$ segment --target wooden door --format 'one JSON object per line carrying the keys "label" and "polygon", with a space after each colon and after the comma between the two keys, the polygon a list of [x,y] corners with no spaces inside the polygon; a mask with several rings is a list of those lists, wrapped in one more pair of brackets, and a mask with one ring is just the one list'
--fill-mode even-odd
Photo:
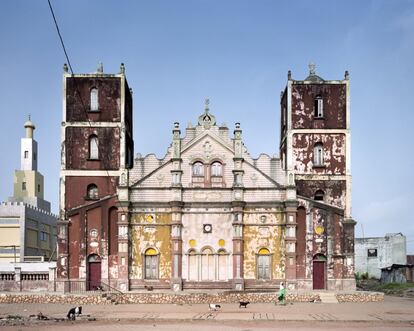
{"label": "wooden door", "polygon": [[313,289],[325,289],[325,262],[323,261],[313,261]]}
{"label": "wooden door", "polygon": [[270,256],[266,255],[258,255],[257,258],[257,278],[260,279],[270,279]]}
{"label": "wooden door", "polygon": [[157,279],[158,277],[158,256],[156,255],[146,255],[145,258],[145,279]]}
{"label": "wooden door", "polygon": [[89,266],[88,283],[88,290],[95,290],[99,287],[101,286],[101,263],[100,261],[98,262],[89,262]]}

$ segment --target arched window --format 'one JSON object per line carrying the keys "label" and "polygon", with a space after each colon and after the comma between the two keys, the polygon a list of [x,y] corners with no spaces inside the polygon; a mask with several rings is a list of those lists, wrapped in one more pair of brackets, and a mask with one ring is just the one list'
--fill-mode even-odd
{"label": "arched window", "polygon": [[188,278],[189,280],[198,281],[198,258],[194,249],[190,249],[188,252]]}
{"label": "arched window", "polygon": [[99,110],[98,99],[98,89],[96,88],[92,88],[90,94],[90,110],[93,111],[97,111]]}
{"label": "arched window", "polygon": [[223,249],[220,249],[218,252],[218,280],[228,280],[228,261],[227,263],[228,256],[227,252]]}
{"label": "arched window", "polygon": [[144,259],[144,263],[145,267],[144,272],[144,278],[147,279],[158,279],[158,252],[153,248],[148,248],[145,252]]}
{"label": "arched window", "polygon": [[204,176],[204,166],[202,162],[195,162],[192,167],[192,172],[193,176]]}
{"label": "arched window", "polygon": [[323,159],[323,144],[321,143],[316,143],[314,146],[314,166],[321,166],[324,164]]}
{"label": "arched window", "polygon": [[95,135],[93,135],[89,137],[89,159],[99,159],[99,144],[98,137]]}
{"label": "arched window", "polygon": [[262,248],[258,251],[257,258],[257,279],[270,279],[271,261],[271,256],[270,251],[266,248]]}
{"label": "arched window", "polygon": [[201,280],[214,280],[215,276],[215,272],[214,257],[212,249],[207,247],[208,248],[204,248],[201,252]]}
{"label": "arched window", "polygon": [[87,198],[92,199],[98,199],[99,195],[98,194],[98,187],[94,184],[89,184],[87,188]]}
{"label": "arched window", "polygon": [[213,162],[211,165],[211,176],[222,176],[222,164],[219,162]]}
{"label": "arched window", "polygon": [[321,96],[319,95],[315,97],[314,102],[314,116],[317,118],[321,118],[324,116],[323,109],[323,100]]}
{"label": "arched window", "polygon": [[324,191],[320,190],[317,190],[315,193],[314,200],[323,201],[324,199]]}

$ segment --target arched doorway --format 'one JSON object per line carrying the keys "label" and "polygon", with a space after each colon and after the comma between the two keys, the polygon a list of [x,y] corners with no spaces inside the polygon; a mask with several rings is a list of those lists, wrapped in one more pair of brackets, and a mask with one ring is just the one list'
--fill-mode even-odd
{"label": "arched doorway", "polygon": [[313,259],[313,289],[325,289],[325,283],[326,274],[325,276],[326,264],[326,257],[322,254],[316,254]]}
{"label": "arched doorway", "polygon": [[95,254],[92,254],[88,256],[88,269],[87,286],[87,290],[97,290],[100,286],[101,288],[101,260],[99,256]]}

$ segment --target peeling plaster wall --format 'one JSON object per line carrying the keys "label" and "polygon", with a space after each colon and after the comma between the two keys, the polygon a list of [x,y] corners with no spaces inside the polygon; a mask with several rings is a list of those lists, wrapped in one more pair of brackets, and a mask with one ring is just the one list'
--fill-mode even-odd
{"label": "peeling plaster wall", "polygon": [[[120,152],[120,132],[119,128],[103,127],[105,128],[75,127],[68,127],[66,130],[66,169],[69,170],[73,169],[92,170],[115,170],[119,168],[120,164],[119,156]],[[99,160],[89,160],[89,136],[94,135],[98,136],[99,146]]]}
{"label": "peeling plaster wall", "polygon": [[[331,84],[327,85],[317,84],[292,84],[292,125],[294,129],[309,128],[316,128],[337,129],[346,128],[346,84]],[[319,95],[322,97],[323,101],[324,119],[322,120],[314,118],[314,98]]]}
{"label": "peeling plaster wall", "polygon": [[[120,121],[121,113],[121,80],[116,77],[78,77],[74,78],[68,77],[66,79],[66,89],[67,93],[66,98],[67,120],[69,122],[80,121],[87,121],[87,116],[92,121],[115,122]],[[89,112],[90,108],[90,92],[92,88],[98,88],[98,96],[99,112]]]}
{"label": "peeling plaster wall", "polygon": [[91,184],[95,184],[98,188],[98,193],[100,198],[116,193],[116,187],[118,183],[118,177],[100,177],[78,176],[67,176],[65,181],[66,187],[65,203],[67,210],[76,207],[80,206],[86,203],[90,203],[92,201],[84,198],[88,197],[87,196],[87,187]]}
{"label": "peeling plaster wall", "polygon": [[[244,228],[243,232],[244,246],[244,278],[249,279],[256,279],[257,270],[256,261],[258,251],[262,248],[267,248],[272,255],[271,275],[271,279],[283,279],[285,276],[285,246],[282,228],[281,224],[284,220],[284,215],[281,209],[273,212],[269,211],[251,209],[246,211],[243,218]],[[262,216],[266,216],[266,222],[262,223]]]}
{"label": "peeling plaster wall", "polygon": [[[299,173],[304,174],[319,173],[317,174],[345,175],[345,159],[346,153],[345,144],[346,138],[344,134],[293,134],[293,158],[295,161],[295,165],[294,169]],[[323,167],[316,168],[313,163],[314,151],[314,145],[319,142],[322,142],[324,151],[323,160]]]}
{"label": "peeling plaster wall", "polygon": [[340,208],[345,208],[346,194],[346,181],[344,180],[296,180],[297,193],[302,196],[306,197],[310,199],[314,199],[316,191],[323,190],[325,194],[324,197],[324,202]]}
{"label": "peeling plaster wall", "polygon": [[159,254],[159,279],[169,279],[171,276],[172,265],[171,264],[171,253],[172,249],[171,244],[171,230],[170,226],[172,218],[170,213],[159,213],[155,212],[150,214],[154,216],[154,221],[150,222],[146,220],[147,213],[136,213],[131,215],[131,243],[130,252],[131,256],[130,279],[143,279],[143,259],[145,251],[149,248],[155,248]]}

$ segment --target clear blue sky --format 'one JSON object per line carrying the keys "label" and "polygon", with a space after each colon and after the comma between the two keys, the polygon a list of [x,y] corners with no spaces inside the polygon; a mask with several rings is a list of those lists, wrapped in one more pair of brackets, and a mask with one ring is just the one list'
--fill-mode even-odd
{"label": "clear blue sky", "polygon": [[[411,208],[414,204],[414,149],[412,145],[414,57],[414,1],[263,1],[212,1],[155,1],[60,1],[52,1],[75,73],[95,72],[98,61],[103,61],[105,72],[118,72],[120,63],[124,62],[129,83],[134,91],[134,126],[135,151],[144,154],[155,152],[158,157],[163,156],[170,141],[173,122],[179,121],[184,128],[190,120],[194,123],[203,109],[204,98],[210,97],[211,110],[219,123],[225,122],[232,128],[235,122],[241,122],[246,145],[254,158],[262,152],[269,154],[278,153],[279,133],[279,96],[286,83],[287,71],[292,70],[293,79],[303,79],[307,74],[309,61],[317,63],[317,74],[326,79],[342,79],[345,70],[350,70],[351,88],[352,165],[353,181],[353,215],[357,222],[357,235],[381,236],[388,232],[401,232],[407,236],[409,252],[414,253],[414,217]],[[13,172],[20,167],[20,139],[24,134],[23,124],[30,112],[36,125],[35,137],[39,144],[39,168],[45,177],[45,197],[52,202],[53,211],[58,212],[60,149],[60,127],[62,108],[62,67],[65,60],[46,1],[2,0],[0,4],[0,111],[2,116],[0,132],[0,200],[6,200],[13,192]]]}

